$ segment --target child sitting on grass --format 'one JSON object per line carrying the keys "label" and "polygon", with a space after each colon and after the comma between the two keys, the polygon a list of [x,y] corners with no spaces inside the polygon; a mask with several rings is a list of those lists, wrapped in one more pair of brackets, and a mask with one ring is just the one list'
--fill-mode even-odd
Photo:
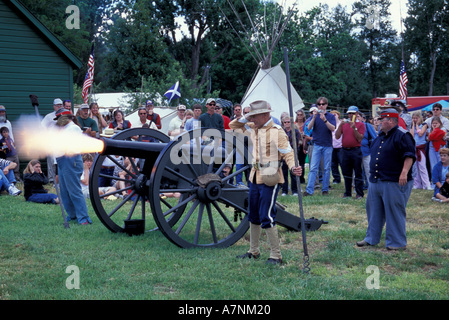
{"label": "child sitting on grass", "polygon": [[446,194],[447,189],[449,170],[449,148],[441,148],[439,151],[441,161],[440,161],[433,167],[432,174],[432,180],[435,185],[434,197],[431,199],[440,202],[449,202],[447,192]]}
{"label": "child sitting on grass", "polygon": [[449,171],[446,175],[446,177],[445,181],[437,193],[436,192],[435,198],[439,200],[444,203],[449,203]]}

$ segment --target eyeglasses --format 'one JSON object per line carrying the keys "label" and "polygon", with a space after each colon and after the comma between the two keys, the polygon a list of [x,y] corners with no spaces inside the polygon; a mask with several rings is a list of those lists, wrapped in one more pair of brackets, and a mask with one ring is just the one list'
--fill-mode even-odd
{"label": "eyeglasses", "polygon": [[210,106],[216,106],[216,104],[214,103],[209,103]]}
{"label": "eyeglasses", "polygon": [[328,104],[326,103],[320,103],[316,105],[320,106],[324,106]]}
{"label": "eyeglasses", "polygon": [[139,113],[139,115],[146,115],[148,113],[144,112],[143,113]]}
{"label": "eyeglasses", "polygon": [[290,123],[290,121],[284,121],[284,123]]}
{"label": "eyeglasses", "polygon": [[440,111],[442,110],[438,108],[434,108],[433,111]]}

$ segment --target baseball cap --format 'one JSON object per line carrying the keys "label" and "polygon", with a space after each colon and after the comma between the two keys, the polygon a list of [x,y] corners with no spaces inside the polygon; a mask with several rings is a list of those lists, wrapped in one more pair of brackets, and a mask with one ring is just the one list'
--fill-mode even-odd
{"label": "baseball cap", "polygon": [[354,106],[350,106],[347,111],[347,113],[354,113],[359,112],[359,111],[358,107]]}
{"label": "baseball cap", "polygon": [[63,103],[61,99],[57,98],[58,99],[54,99],[53,105],[57,105],[61,104],[62,106]]}

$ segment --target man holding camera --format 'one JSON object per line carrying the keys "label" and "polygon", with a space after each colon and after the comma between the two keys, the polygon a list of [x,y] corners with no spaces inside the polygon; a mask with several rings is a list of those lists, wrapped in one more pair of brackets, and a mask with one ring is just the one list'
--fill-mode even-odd
{"label": "man holding camera", "polygon": [[92,137],[96,137],[96,133],[99,131],[97,123],[93,119],[89,117],[89,105],[83,103],[80,107],[79,112],[79,116],[77,117],[78,123],[82,130],[85,134]]}
{"label": "man holding camera", "polygon": [[363,176],[362,169],[363,155],[361,149],[361,142],[363,139],[366,129],[365,124],[357,119],[360,110],[355,106],[349,107],[347,113],[350,119],[343,119],[337,129],[335,136],[336,140],[342,137],[342,147],[343,155],[341,167],[345,183],[345,192],[342,198],[350,198],[352,193],[352,189],[353,171],[355,176],[355,180],[354,182],[356,194],[356,199],[360,199],[364,197],[363,186]]}
{"label": "man holding camera", "polygon": [[314,192],[314,186],[321,160],[323,158],[323,166],[324,168],[322,190],[322,195],[328,195],[331,167],[331,162],[333,149],[332,138],[332,133],[335,129],[336,124],[336,120],[334,115],[326,111],[328,104],[328,100],[324,97],[319,97],[317,103],[318,111],[314,110],[313,113],[312,118],[306,127],[310,130],[313,128],[312,135],[314,145],[311,159],[309,175],[308,176],[308,182],[304,196],[311,196]]}

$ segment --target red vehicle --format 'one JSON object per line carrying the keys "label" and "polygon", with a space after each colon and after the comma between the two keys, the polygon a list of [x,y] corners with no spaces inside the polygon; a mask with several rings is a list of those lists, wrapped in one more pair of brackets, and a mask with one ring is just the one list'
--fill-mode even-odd
{"label": "red vehicle", "polygon": [[[407,99],[408,113],[412,113],[415,111],[423,109],[434,103],[438,102],[443,101],[449,102],[449,96],[423,96],[419,97],[408,97]],[[388,96],[383,98],[376,98],[372,99],[372,113],[373,117],[377,115],[378,107],[383,106],[387,100],[403,100],[395,95],[390,96],[392,97]]]}

